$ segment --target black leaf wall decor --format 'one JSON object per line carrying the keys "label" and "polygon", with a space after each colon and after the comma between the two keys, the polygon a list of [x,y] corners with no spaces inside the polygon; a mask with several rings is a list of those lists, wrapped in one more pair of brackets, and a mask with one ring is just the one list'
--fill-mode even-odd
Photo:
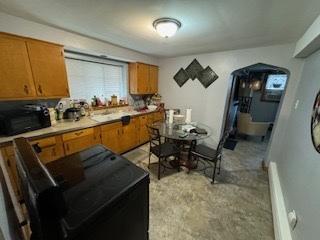
{"label": "black leaf wall decor", "polygon": [[199,80],[205,88],[209,87],[218,77],[216,73],[208,66],[205,69],[199,73],[199,77],[198,78]]}
{"label": "black leaf wall decor", "polygon": [[194,59],[189,65],[186,69],[186,71],[191,79],[194,80],[196,78],[200,79],[199,78],[199,74],[203,69],[203,68],[199,62],[198,63],[197,59]]}
{"label": "black leaf wall decor", "polygon": [[174,79],[179,86],[181,87],[186,83],[189,78],[189,77],[186,71],[182,68],[175,74]]}
{"label": "black leaf wall decor", "polygon": [[188,80],[188,79],[192,79],[193,80],[197,78],[205,88],[208,88],[214,81],[218,79],[218,75],[212,70],[210,66],[208,66],[204,69],[201,64],[196,60],[198,59],[194,59],[188,66],[185,70],[182,68],[175,74],[174,79],[181,88]]}

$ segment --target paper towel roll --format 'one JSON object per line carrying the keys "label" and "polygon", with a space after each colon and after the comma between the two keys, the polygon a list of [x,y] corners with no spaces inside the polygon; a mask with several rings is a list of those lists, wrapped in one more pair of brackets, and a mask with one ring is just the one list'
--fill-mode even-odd
{"label": "paper towel roll", "polygon": [[187,123],[191,123],[191,115],[192,109],[186,109],[186,117],[185,122]]}
{"label": "paper towel roll", "polygon": [[169,110],[169,124],[172,124],[173,122],[173,120],[174,110]]}

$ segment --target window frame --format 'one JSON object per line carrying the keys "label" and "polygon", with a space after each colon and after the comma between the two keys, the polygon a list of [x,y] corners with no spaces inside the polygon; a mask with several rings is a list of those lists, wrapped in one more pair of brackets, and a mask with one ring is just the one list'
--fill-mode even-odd
{"label": "window frame", "polygon": [[113,66],[120,67],[123,69],[122,72],[122,78],[126,84],[125,94],[124,98],[128,99],[130,95],[129,92],[129,73],[128,75],[129,62],[119,60],[111,59],[103,55],[98,56],[85,53],[78,52],[69,50],[64,50],[64,55],[65,59],[68,59],[82,61],[86,62],[99,64]]}

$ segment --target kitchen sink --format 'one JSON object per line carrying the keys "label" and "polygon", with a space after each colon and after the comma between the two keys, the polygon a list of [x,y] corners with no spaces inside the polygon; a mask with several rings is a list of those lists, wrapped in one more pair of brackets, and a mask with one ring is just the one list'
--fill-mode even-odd
{"label": "kitchen sink", "polygon": [[127,111],[125,112],[117,112],[115,113],[105,112],[97,115],[91,116],[91,119],[98,122],[103,122],[110,121],[114,120],[119,119],[123,116],[125,116],[130,115],[130,116],[138,114],[140,112],[134,111]]}

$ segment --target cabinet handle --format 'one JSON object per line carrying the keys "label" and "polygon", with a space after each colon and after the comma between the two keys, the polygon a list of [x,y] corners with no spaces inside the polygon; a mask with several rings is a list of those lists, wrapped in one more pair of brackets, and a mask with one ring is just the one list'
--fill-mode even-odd
{"label": "cabinet handle", "polygon": [[56,152],[54,148],[52,150],[52,156],[56,156]]}
{"label": "cabinet handle", "polygon": [[66,150],[69,151],[70,149],[69,148],[69,144],[66,144]]}
{"label": "cabinet handle", "polygon": [[124,134],[124,129],[122,129],[122,134]]}
{"label": "cabinet handle", "polygon": [[120,132],[118,128],[117,132],[119,136],[120,134]]}
{"label": "cabinet handle", "polygon": [[43,94],[42,93],[42,89],[41,85],[38,85],[38,89],[39,93]]}
{"label": "cabinet handle", "polygon": [[84,132],[82,131],[80,132],[76,132],[75,135],[78,136],[82,134]]}
{"label": "cabinet handle", "polygon": [[24,91],[28,96],[29,92],[28,87],[27,85],[24,85]]}

